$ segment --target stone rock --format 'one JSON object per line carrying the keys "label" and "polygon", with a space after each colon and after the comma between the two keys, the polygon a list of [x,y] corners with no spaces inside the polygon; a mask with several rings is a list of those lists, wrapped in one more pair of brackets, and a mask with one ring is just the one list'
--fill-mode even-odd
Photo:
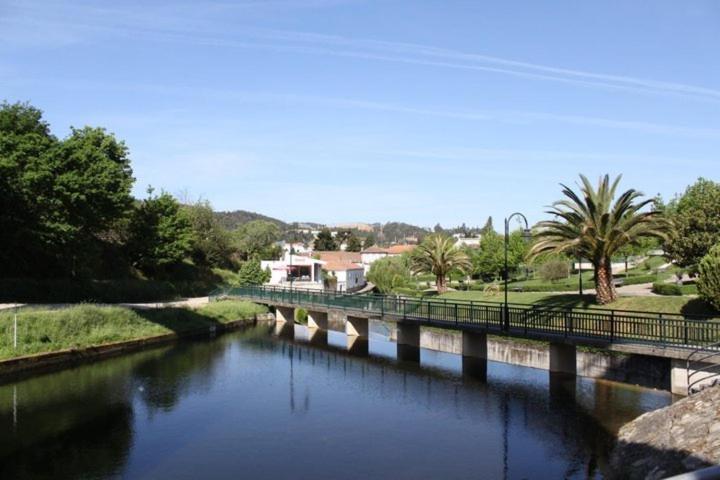
{"label": "stone rock", "polygon": [[685,398],[667,407],[646,413],[625,425],[619,430],[617,444],[611,456],[611,466],[614,478],[623,479],[655,479],[695,470],[720,463],[720,386],[705,389],[692,397]]}

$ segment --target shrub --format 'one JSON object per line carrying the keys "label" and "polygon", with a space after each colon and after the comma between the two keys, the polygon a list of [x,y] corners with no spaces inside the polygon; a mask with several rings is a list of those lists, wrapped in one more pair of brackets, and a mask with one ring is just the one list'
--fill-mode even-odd
{"label": "shrub", "polygon": [[540,267],[539,272],[541,278],[546,281],[554,282],[558,280],[564,279],[569,277],[570,271],[568,263],[558,260],[553,260],[545,263]]}
{"label": "shrub", "polygon": [[306,309],[302,308],[296,308],[295,311],[294,315],[295,319],[296,322],[303,325],[307,325],[308,313]]}
{"label": "shrub", "polygon": [[720,309],[720,243],[711,249],[701,260],[698,267],[699,277],[697,281],[697,286],[698,292],[702,299],[714,306],[716,309]]}
{"label": "shrub", "polygon": [[657,282],[653,284],[652,291],[658,295],[675,296],[682,296],[683,292],[681,287],[677,285],[672,283],[667,283]]}

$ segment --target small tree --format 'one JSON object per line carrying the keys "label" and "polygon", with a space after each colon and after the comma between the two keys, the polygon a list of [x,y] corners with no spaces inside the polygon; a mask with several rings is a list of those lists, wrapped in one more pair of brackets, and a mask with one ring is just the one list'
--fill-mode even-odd
{"label": "small tree", "polygon": [[313,247],[314,251],[333,251],[338,250],[338,245],[332,235],[332,234],[328,228],[323,228],[318,234],[314,242]]}
{"label": "small tree", "polygon": [[409,259],[407,255],[396,256],[381,258],[372,263],[367,276],[368,280],[382,293],[391,293],[400,288],[410,287],[413,282]]}
{"label": "small tree", "polygon": [[472,264],[466,253],[455,246],[453,238],[445,236],[441,234],[434,234],[427,237],[413,252],[411,259],[411,268],[414,273],[432,273],[436,278],[436,286],[438,293],[443,293],[447,290],[446,281],[448,274],[455,270],[465,273],[472,269]]}
{"label": "small tree", "polygon": [[699,264],[699,277],[697,281],[698,291],[702,299],[714,306],[716,309],[720,310],[720,243],[712,248],[708,254],[704,257]]}
{"label": "small tree", "polygon": [[541,265],[539,272],[541,278],[546,281],[555,282],[559,280],[568,278],[570,274],[569,264],[560,260],[551,260]]}
{"label": "small tree", "polygon": [[261,269],[261,262],[255,258],[242,263],[238,273],[239,285],[244,286],[261,285],[267,282],[270,277],[270,271]]}
{"label": "small tree", "polygon": [[371,233],[365,239],[363,243],[363,249],[366,249],[376,244],[375,236]]}
{"label": "small tree", "polygon": [[351,252],[360,252],[362,249],[362,244],[359,238],[353,234],[348,238],[346,246],[346,251]]}

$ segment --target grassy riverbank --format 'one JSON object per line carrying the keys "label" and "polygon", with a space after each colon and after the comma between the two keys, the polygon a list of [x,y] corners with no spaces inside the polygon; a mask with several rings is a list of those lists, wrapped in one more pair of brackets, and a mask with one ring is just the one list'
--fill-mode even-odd
{"label": "grassy riverbank", "polygon": [[0,361],[25,355],[76,348],[83,348],[116,342],[175,333],[181,334],[237,320],[253,318],[255,314],[268,312],[266,307],[243,301],[222,301],[211,303],[197,309],[181,308],[144,309],[134,310],[130,308],[86,305],[57,309],[21,309],[18,313],[18,347],[13,348],[13,311],[0,312]]}
{"label": "grassy riverbank", "polygon": [[[623,310],[683,314],[720,315],[704,302],[696,298],[676,296],[622,296],[610,305],[598,305],[593,295],[561,294],[552,294],[537,292],[508,292],[509,303],[522,304],[532,304],[550,307],[567,308],[586,308],[614,310]],[[503,302],[503,293],[497,294],[489,294],[479,291],[457,291],[447,293],[438,298],[495,302]]]}

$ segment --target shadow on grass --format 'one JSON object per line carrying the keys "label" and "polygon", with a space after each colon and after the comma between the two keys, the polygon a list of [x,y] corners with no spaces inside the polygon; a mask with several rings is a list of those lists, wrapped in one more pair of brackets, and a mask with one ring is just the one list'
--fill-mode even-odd
{"label": "shadow on grass", "polygon": [[149,322],[159,325],[177,334],[187,334],[207,332],[217,329],[224,324],[217,319],[203,314],[196,311],[184,308],[164,308],[160,309],[135,309],[136,314]]}
{"label": "shadow on grass", "polygon": [[691,298],[681,309],[681,313],[685,316],[689,318],[700,316],[713,316],[720,317],[720,313],[709,304],[700,298]]}
{"label": "shadow on grass", "polygon": [[576,294],[560,294],[556,295],[549,295],[540,299],[533,303],[533,305],[549,308],[563,308],[567,309],[590,308],[599,308],[595,301],[595,297],[592,295],[585,295],[581,296]]}

